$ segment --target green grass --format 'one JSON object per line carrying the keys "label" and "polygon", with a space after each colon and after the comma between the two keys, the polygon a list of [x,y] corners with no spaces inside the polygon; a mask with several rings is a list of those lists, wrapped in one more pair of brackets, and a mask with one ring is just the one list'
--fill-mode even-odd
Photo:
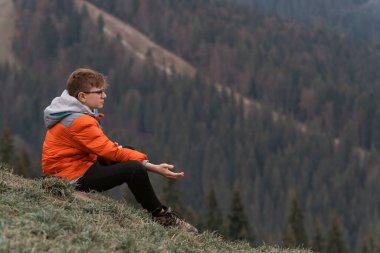
{"label": "green grass", "polygon": [[262,246],[255,248],[250,247],[247,242],[234,242],[228,241],[212,233],[206,232],[196,236],[186,233],[174,228],[167,229],[151,221],[150,216],[141,209],[137,209],[125,203],[118,202],[98,193],[88,193],[87,198],[80,198],[70,185],[63,181],[54,178],[31,180],[14,175],[6,165],[0,164],[0,252],[219,252],[255,252],[292,253],[311,252],[303,249],[284,249],[268,246]]}

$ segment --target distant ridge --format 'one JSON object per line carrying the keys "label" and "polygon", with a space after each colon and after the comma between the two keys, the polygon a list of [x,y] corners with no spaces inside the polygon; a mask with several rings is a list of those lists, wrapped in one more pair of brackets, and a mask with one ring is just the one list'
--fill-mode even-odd
{"label": "distant ridge", "polygon": [[[85,0],[74,0],[78,8],[82,8],[85,6],[88,10],[89,15],[93,22],[96,22],[100,15],[104,18],[104,32],[111,37],[115,37],[119,34],[121,37],[121,42],[125,49],[132,53],[140,60],[145,61],[149,51],[157,68],[163,71],[168,75],[172,75],[174,69],[174,72],[184,76],[194,77],[196,73],[196,68],[186,61],[162,47],[158,45],[142,33],[128,24],[113,16]],[[224,90],[234,96],[236,100],[242,100],[245,108],[245,111],[248,112],[252,106],[256,108],[261,108],[262,106],[259,102],[242,95],[238,92],[231,90],[228,86],[218,83],[214,84],[218,91]],[[272,110],[273,121],[274,119],[275,121],[281,117],[286,117]],[[299,122],[295,122],[299,127],[302,132],[306,131],[306,126]]]}
{"label": "distant ridge", "polygon": [[149,53],[153,59],[155,66],[169,75],[172,75],[174,71],[179,74],[194,77],[196,72],[196,68],[179,57],[156,44],[143,34],[128,24],[120,20],[95,6],[95,5],[83,0],[75,0],[76,5],[81,9],[84,5],[88,10],[89,16],[95,23],[101,14],[104,20],[104,32],[110,36],[115,37],[119,34],[121,37],[121,42],[124,47],[135,55],[139,60],[145,60]]}

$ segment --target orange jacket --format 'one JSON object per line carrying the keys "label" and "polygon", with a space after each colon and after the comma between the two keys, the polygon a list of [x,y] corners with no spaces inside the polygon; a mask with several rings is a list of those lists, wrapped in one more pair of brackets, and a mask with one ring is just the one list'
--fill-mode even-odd
{"label": "orange jacket", "polygon": [[[43,172],[47,175],[57,176],[66,179],[71,180],[79,178],[87,171],[89,167],[95,163],[98,157],[117,162],[132,160],[142,161],[147,159],[146,155],[135,150],[124,148],[119,149],[115,143],[108,139],[100,127],[98,121],[94,115],[89,115],[82,112],[78,113],[66,112],[62,118],[48,129],[43,145],[42,158],[42,164]],[[47,117],[45,114],[45,122]]]}

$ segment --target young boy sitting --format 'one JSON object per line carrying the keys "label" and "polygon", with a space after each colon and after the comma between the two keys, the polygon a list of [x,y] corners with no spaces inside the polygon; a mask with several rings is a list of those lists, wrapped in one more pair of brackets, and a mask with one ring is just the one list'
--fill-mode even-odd
{"label": "young boy sitting", "polygon": [[178,179],[184,176],[184,172],[172,172],[174,166],[166,163],[156,164],[149,162],[145,154],[129,148],[124,148],[117,143],[109,140],[100,127],[99,118],[103,115],[98,113],[98,109],[102,109],[107,96],[105,90],[107,83],[103,75],[91,69],[79,68],[70,75],[67,82],[67,87],[60,97],[54,98],[51,103],[44,111],[44,121],[48,130],[43,144],[42,163],[43,172],[47,175],[58,177],[67,180],[76,185],[76,189],[80,191],[104,191],[126,182],[137,201],[145,209],[150,212],[154,220],[167,227],[177,226],[187,231],[197,233],[197,229],[177,217],[171,209],[161,204],[152,187],[147,170],[154,172],[171,179]]}

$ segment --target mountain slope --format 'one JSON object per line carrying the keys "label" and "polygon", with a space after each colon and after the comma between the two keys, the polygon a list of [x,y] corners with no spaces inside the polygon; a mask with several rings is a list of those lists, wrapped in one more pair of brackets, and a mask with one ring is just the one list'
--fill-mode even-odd
{"label": "mountain slope", "polygon": [[[120,42],[126,50],[134,55],[137,60],[147,61],[147,55],[150,54],[154,64],[159,70],[164,72],[168,75],[176,74],[183,75],[194,78],[196,72],[196,68],[188,62],[179,57],[151,40],[146,36],[127,23],[120,20],[86,0],[74,0],[78,8],[87,7],[90,17],[95,24],[101,16],[104,20],[103,32],[110,37],[120,36]],[[249,111],[252,106],[256,108],[262,108],[261,104],[253,99],[243,95],[236,91],[233,91],[228,85],[224,85],[220,83],[215,83],[214,85],[219,92],[226,91],[234,96],[237,101],[241,99],[245,107],[245,109]],[[280,117],[284,118],[286,116],[274,111],[272,112],[274,120],[276,120]],[[299,122],[294,122],[294,124],[299,126],[302,131],[306,131],[306,125]]]}
{"label": "mountain slope", "polygon": [[[338,137],[347,125],[353,124],[359,134],[355,141],[360,146],[367,148],[374,144],[372,124],[369,120],[364,125],[367,129],[362,131],[360,126],[352,122],[352,112],[373,114],[378,100],[379,88],[377,84],[380,51],[372,45],[319,28],[306,26],[300,23],[274,16],[265,15],[256,10],[218,1],[203,1],[199,2],[154,0],[149,4],[130,0],[124,1],[115,1],[111,4],[101,1],[91,0],[98,6],[134,26],[168,49],[190,62],[199,72],[220,83],[227,85],[245,96],[252,98],[300,121],[316,125],[331,136]],[[363,101],[372,103],[367,106]],[[369,117],[365,120],[375,118]]]}
{"label": "mountain slope", "polygon": [[45,252],[163,252],[246,252],[257,253],[261,252],[284,253],[306,253],[311,251],[305,250],[290,250],[264,246],[257,248],[252,248],[245,242],[229,242],[211,233],[206,232],[196,236],[182,232],[177,229],[166,229],[151,221],[147,214],[124,203],[117,202],[104,196],[95,193],[83,194],[73,191],[67,183],[56,179],[28,180],[12,174],[4,164],[0,164],[0,252],[22,252],[26,251]]}
{"label": "mountain slope", "polygon": [[150,55],[156,67],[169,75],[175,73],[192,77],[195,75],[195,68],[188,63],[177,56],[156,44],[147,37],[126,23],[122,22],[104,11],[103,11],[92,4],[84,0],[75,0],[75,2],[79,8],[83,8],[85,6],[88,10],[89,16],[95,23],[101,15],[104,20],[104,24],[103,31],[108,35],[113,37],[120,36],[120,41],[125,48],[141,60],[147,60],[148,55]]}

